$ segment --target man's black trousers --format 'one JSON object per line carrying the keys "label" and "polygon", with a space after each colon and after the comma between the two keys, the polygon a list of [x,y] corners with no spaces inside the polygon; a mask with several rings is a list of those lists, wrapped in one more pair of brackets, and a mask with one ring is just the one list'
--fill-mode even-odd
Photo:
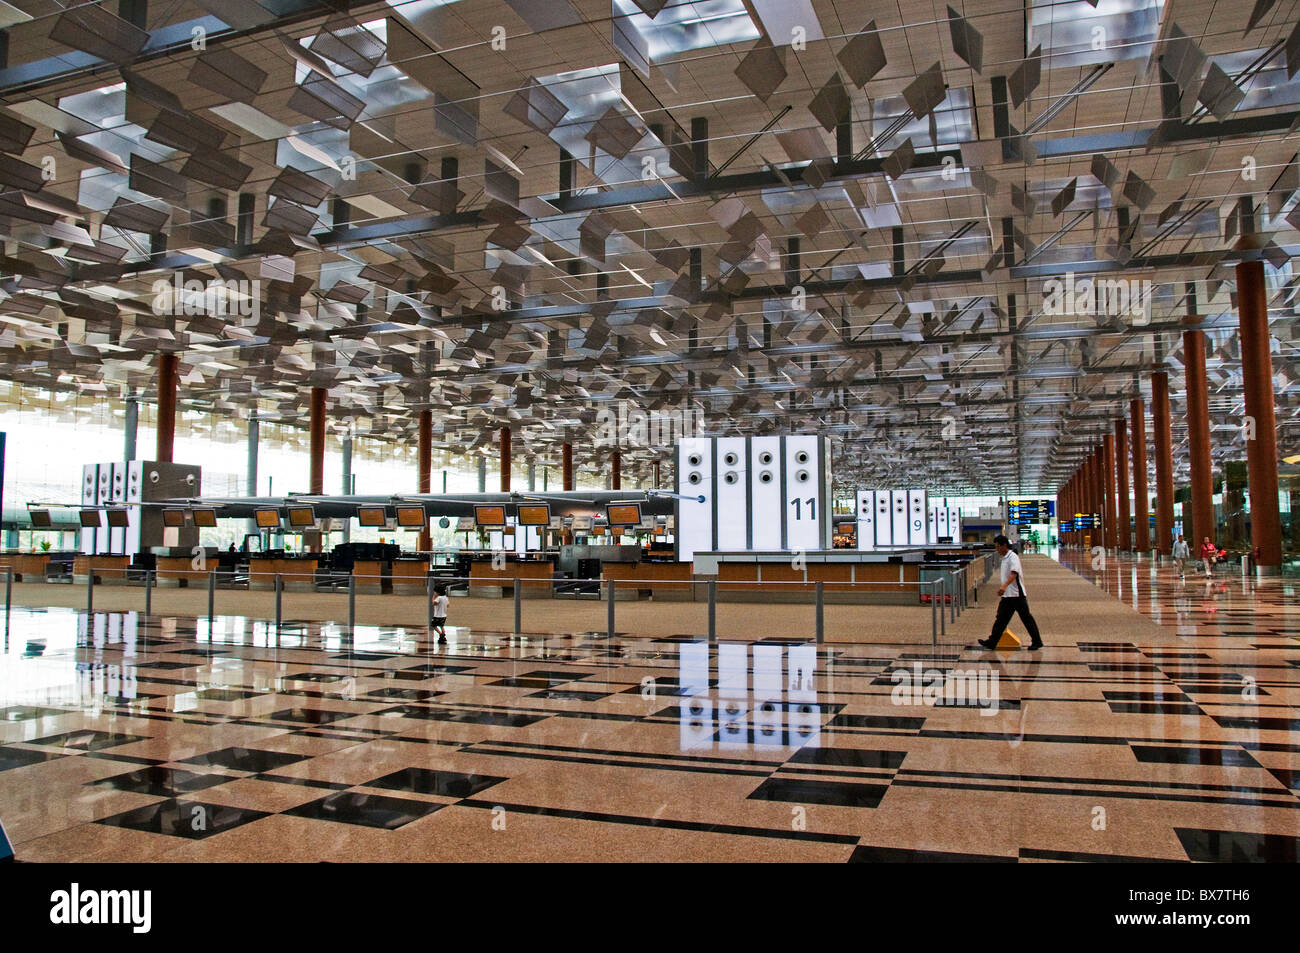
{"label": "man's black trousers", "polygon": [[1038,627],[1029,609],[1027,598],[1023,595],[1013,597],[1001,597],[990,640],[996,642],[1001,636],[1014,615],[1018,614],[1024,624],[1032,643],[1039,643],[1041,640]]}

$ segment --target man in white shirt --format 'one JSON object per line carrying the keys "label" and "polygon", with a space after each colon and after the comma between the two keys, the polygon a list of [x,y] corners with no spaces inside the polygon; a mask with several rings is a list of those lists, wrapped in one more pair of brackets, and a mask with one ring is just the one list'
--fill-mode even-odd
{"label": "man in white shirt", "polygon": [[1180,534],[1177,541],[1173,545],[1171,555],[1176,562],[1180,572],[1180,576],[1185,582],[1185,571],[1187,562],[1191,559],[1189,545],[1186,541],[1184,535]]}
{"label": "man in white shirt", "polygon": [[1019,556],[1012,550],[1007,536],[999,535],[994,540],[996,549],[1001,558],[1001,585],[999,589],[1000,600],[991,635],[987,640],[979,640],[980,646],[993,650],[1014,614],[1019,614],[1031,639],[1029,650],[1039,650],[1043,645],[1037,625],[1029,610],[1024,583],[1023,570]]}

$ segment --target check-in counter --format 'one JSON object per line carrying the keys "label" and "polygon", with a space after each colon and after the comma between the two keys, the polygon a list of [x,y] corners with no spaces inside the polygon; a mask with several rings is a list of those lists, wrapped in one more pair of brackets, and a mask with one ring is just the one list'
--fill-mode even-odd
{"label": "check-in counter", "polygon": [[548,560],[506,561],[501,569],[495,569],[491,560],[476,560],[471,563],[468,595],[477,597],[500,598],[508,591],[512,594],[515,586],[519,584],[522,598],[549,598],[553,595],[554,564]]}
{"label": "check-in counter", "polygon": [[430,561],[428,557],[406,556],[392,560],[390,573],[391,590],[394,594],[415,595],[427,594],[427,577],[430,570]]}
{"label": "check-in counter", "polygon": [[181,555],[170,556],[158,555],[155,559],[155,584],[161,588],[191,587],[207,585],[208,568],[217,569],[217,562],[214,557],[209,567],[205,562],[205,569],[196,569],[193,564],[193,556]]}
{"label": "check-in counter", "polygon": [[690,601],[695,598],[696,584],[692,582],[693,564],[688,562],[646,562],[642,563],[604,562],[602,566],[602,578],[615,582],[615,597],[631,599],[644,596],[663,601]]}
{"label": "check-in counter", "polygon": [[316,555],[300,556],[264,556],[253,554],[249,561],[249,590],[274,590],[275,574],[281,574],[285,591],[314,592],[314,582],[319,560]]}
{"label": "check-in counter", "polygon": [[353,561],[352,570],[355,581],[355,592],[365,594],[380,594],[390,591],[391,584],[389,571],[390,561],[384,560],[365,560],[359,559]]}
{"label": "check-in counter", "polygon": [[0,553],[0,567],[9,567],[14,571],[14,581],[42,582],[45,580],[45,572],[49,558],[46,554]]}
{"label": "check-in counter", "polygon": [[73,562],[73,584],[87,584],[91,572],[95,575],[97,584],[112,585],[126,585],[126,571],[131,558],[124,555],[77,555]]}

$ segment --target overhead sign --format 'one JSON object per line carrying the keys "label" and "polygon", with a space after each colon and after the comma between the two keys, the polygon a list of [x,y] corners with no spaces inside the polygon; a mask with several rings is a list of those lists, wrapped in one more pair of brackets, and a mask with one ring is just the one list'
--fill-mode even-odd
{"label": "overhead sign", "polygon": [[1055,505],[1053,500],[1007,500],[1007,522],[1012,525],[1046,524],[1051,522],[1055,515]]}

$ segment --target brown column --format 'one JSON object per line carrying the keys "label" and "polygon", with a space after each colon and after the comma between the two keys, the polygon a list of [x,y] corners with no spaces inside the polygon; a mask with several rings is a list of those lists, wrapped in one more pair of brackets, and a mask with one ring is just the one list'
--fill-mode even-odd
{"label": "brown column", "polygon": [[1116,461],[1117,519],[1117,544],[1120,551],[1129,553],[1132,549],[1132,537],[1130,529],[1130,489],[1128,460],[1129,454],[1127,421],[1122,416],[1115,421],[1114,437]]}
{"label": "brown column", "polygon": [[565,442],[562,447],[563,490],[567,491],[571,491],[575,489],[575,484],[573,462],[573,451],[571,443]]}
{"label": "brown column", "polygon": [[[417,443],[417,492],[421,494],[431,494],[432,409],[425,409],[419,412],[418,420]],[[432,549],[432,539],[427,516],[424,525],[419,534],[417,544],[418,550],[424,552]]]}
{"label": "brown column", "polygon": [[615,449],[611,454],[611,489],[616,490],[621,490],[621,477],[622,473],[621,462],[621,452]]}
{"label": "brown column", "polygon": [[[1188,541],[1193,553],[1197,553],[1204,537],[1215,542],[1216,534],[1212,496],[1212,467],[1206,374],[1205,335],[1199,330],[1184,331],[1184,344],[1187,408],[1192,491],[1191,514],[1191,531]],[[1183,528],[1187,529],[1186,508]]]}
{"label": "brown column", "polygon": [[1253,439],[1246,440],[1248,471],[1252,545],[1260,554],[1256,564],[1272,576],[1280,571],[1282,554],[1278,486],[1278,456],[1268,315],[1263,265],[1261,261],[1246,261],[1237,265],[1236,272],[1246,416],[1253,419]]}
{"label": "brown column", "polygon": [[504,493],[510,492],[511,486],[512,454],[511,437],[511,431],[509,427],[501,427],[500,432],[500,491]]}
{"label": "brown column", "polygon": [[1117,512],[1115,459],[1116,461],[1115,439],[1113,434],[1105,434],[1103,444],[1104,461],[1102,470],[1103,494],[1104,545],[1109,550],[1118,549],[1118,536],[1117,531],[1118,523]]}
{"label": "brown column", "polygon": [[324,451],[325,437],[325,388],[313,387],[310,396],[309,441],[310,472],[308,493],[315,495],[323,494]]}
{"label": "brown column", "polygon": [[1155,548],[1163,555],[1171,555],[1172,541],[1174,495],[1172,453],[1171,418],[1168,388],[1168,374],[1162,370],[1152,374],[1152,418],[1156,473],[1156,533]]}
{"label": "brown column", "polygon": [[1135,397],[1130,402],[1131,448],[1132,453],[1135,533],[1135,547],[1139,553],[1147,553],[1151,548],[1149,526],[1145,421],[1145,409],[1141,397]]}
{"label": "brown column", "polygon": [[159,354],[157,373],[158,406],[157,415],[155,460],[159,462],[173,462],[173,455],[177,391],[177,354]]}

